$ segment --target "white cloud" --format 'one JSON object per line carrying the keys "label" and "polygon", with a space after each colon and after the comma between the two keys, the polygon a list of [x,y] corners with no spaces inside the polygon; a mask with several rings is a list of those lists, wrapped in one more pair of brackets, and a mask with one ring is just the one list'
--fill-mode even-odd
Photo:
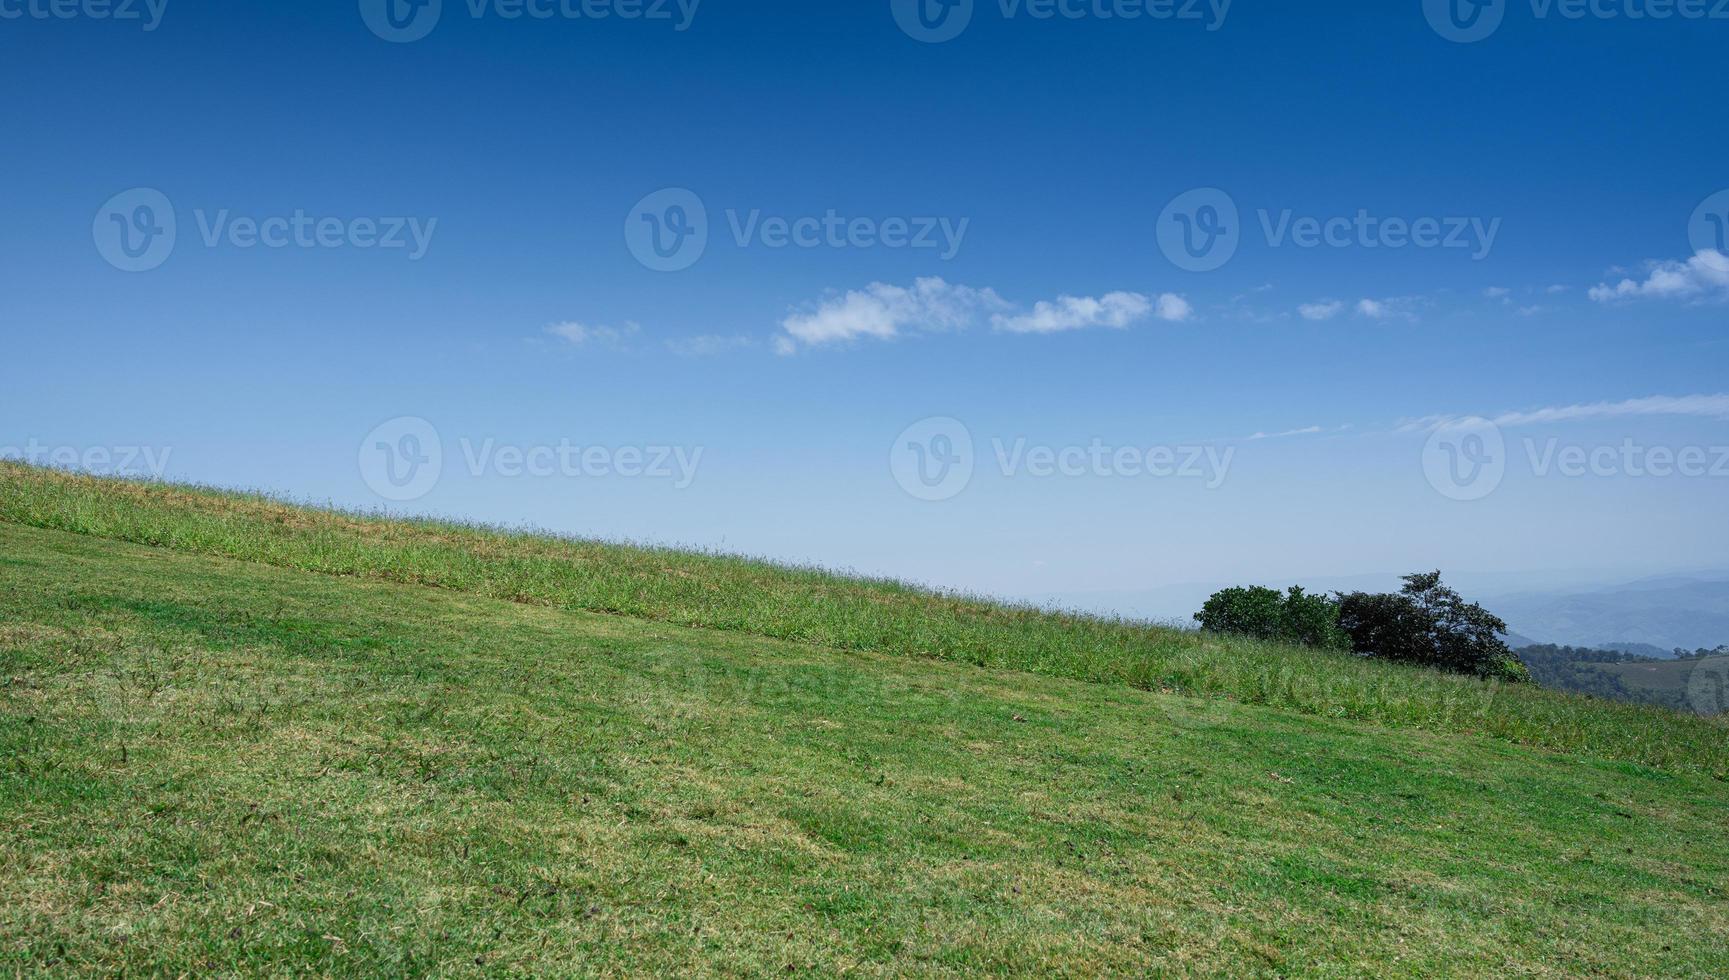
{"label": "white cloud", "polygon": [[1256,432],[1247,438],[1252,441],[1259,440],[1283,438],[1303,435],[1318,434],[1326,430],[1319,426],[1311,426],[1302,428],[1271,433],[1265,432]]}
{"label": "white cloud", "polygon": [[665,341],[666,348],[676,355],[688,357],[712,356],[755,346],[756,342],[754,338],[743,336],[699,335],[691,337],[669,339]]}
{"label": "white cloud", "polygon": [[1494,418],[1495,424],[1507,427],[1549,422],[1574,421],[1587,419],[1656,416],[1687,416],[1729,421],[1729,395],[1658,396],[1614,402],[1607,402],[1543,408],[1521,412],[1508,412]]}
{"label": "white cloud", "polygon": [[1193,312],[1191,304],[1182,296],[1171,293],[1165,293],[1160,295],[1157,302],[1157,315],[1159,319],[1169,322],[1180,322],[1189,319]]}
{"label": "white cloud", "polygon": [[1504,287],[1490,287],[1484,290],[1484,296],[1490,299],[1505,299],[1510,296],[1512,290]]}
{"label": "white cloud", "polygon": [[1377,300],[1365,298],[1358,302],[1356,310],[1359,315],[1377,319],[1385,318],[1390,312],[1386,303]]}
{"label": "white cloud", "polygon": [[1357,315],[1375,320],[1398,319],[1413,321],[1417,319],[1411,310],[1412,300],[1408,298],[1395,298],[1381,299],[1363,298],[1356,304],[1355,311]]}
{"label": "white cloud", "polygon": [[[1113,292],[1099,298],[1063,296],[1054,301],[1038,301],[1028,313],[1010,315],[998,314],[992,317],[993,326],[999,330],[1014,333],[1050,333],[1101,326],[1119,330],[1148,315],[1153,306],[1147,297],[1139,293]],[[1186,316],[1187,305],[1177,298],[1184,308],[1183,314],[1175,319]],[[1164,298],[1161,298],[1161,316],[1163,312]]]}
{"label": "white cloud", "polygon": [[1649,265],[1647,278],[1642,281],[1626,278],[1613,286],[1601,283],[1589,291],[1590,300],[1602,303],[1633,299],[1666,299],[1729,298],[1729,257],[1715,250],[1708,249],[1699,252],[1685,262],[1670,260],[1654,262]]}
{"label": "white cloud", "polygon": [[850,341],[863,337],[891,339],[907,332],[933,332],[963,329],[984,313],[1010,307],[994,291],[949,284],[939,277],[919,278],[911,289],[878,282],[825,300],[808,312],[789,315],[780,324],[787,335],[777,339],[776,352],[789,353],[799,345],[812,346]]}
{"label": "white cloud", "polygon": [[1323,321],[1333,318],[1344,310],[1344,302],[1328,300],[1323,302],[1298,305],[1298,311],[1300,316],[1309,321]]}
{"label": "white cloud", "polygon": [[1546,292],[1551,295],[1556,295],[1567,292],[1570,287],[1559,284],[1548,286]]}
{"label": "white cloud", "polygon": [[617,347],[626,338],[637,333],[640,328],[638,324],[628,321],[621,327],[616,327],[601,325],[586,325],[573,320],[548,326],[544,329],[546,333],[559,338],[575,346],[583,346],[591,343],[600,345]]}
{"label": "white cloud", "polygon": [[[1612,418],[1679,416],[1729,421],[1729,394],[1685,396],[1657,396],[1613,402],[1604,402],[1546,407],[1531,410],[1506,412],[1488,420],[1503,428],[1538,424]],[[1408,421],[1400,425],[1399,431],[1432,431],[1468,417],[1456,415],[1436,415]]]}
{"label": "white cloud", "polygon": [[1333,433],[1343,433],[1353,428],[1350,424],[1346,424],[1331,428],[1316,425],[1276,432],[1257,432],[1247,437],[1248,441],[1254,441]]}
{"label": "white cloud", "polygon": [[1139,293],[1116,291],[1097,297],[1061,296],[1051,301],[1038,301],[1029,310],[1008,302],[991,289],[975,289],[933,277],[918,279],[910,289],[881,282],[826,298],[808,309],[790,314],[781,322],[783,333],[772,342],[775,352],[785,355],[804,348],[868,338],[886,340],[910,334],[958,331],[987,321],[996,330],[1013,333],[1052,333],[1096,327],[1122,329],[1150,316],[1173,322],[1188,319],[1194,311],[1183,297],[1168,292],[1155,299]]}

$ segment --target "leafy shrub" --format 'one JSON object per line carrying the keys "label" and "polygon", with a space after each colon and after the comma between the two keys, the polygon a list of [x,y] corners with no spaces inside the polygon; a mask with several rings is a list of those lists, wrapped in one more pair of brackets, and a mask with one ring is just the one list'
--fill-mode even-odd
{"label": "leafy shrub", "polygon": [[1195,618],[1204,631],[1235,634],[1267,640],[1328,649],[1349,649],[1350,638],[1338,628],[1339,607],[1336,601],[1324,595],[1306,593],[1300,586],[1294,586],[1284,595],[1272,589],[1257,586],[1224,589],[1210,597]]}
{"label": "leafy shrub", "polygon": [[1352,593],[1340,596],[1338,626],[1349,635],[1352,649],[1361,654],[1449,671],[1514,682],[1530,682],[1531,673],[1500,637],[1508,631],[1505,623],[1478,604],[1465,602],[1456,592],[1440,583],[1440,571],[1405,576],[1403,589],[1397,594]]}

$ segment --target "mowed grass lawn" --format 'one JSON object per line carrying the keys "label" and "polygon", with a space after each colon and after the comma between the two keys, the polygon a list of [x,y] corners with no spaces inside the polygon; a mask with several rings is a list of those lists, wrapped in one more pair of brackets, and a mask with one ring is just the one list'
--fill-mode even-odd
{"label": "mowed grass lawn", "polygon": [[391,582],[339,577],[0,522],[0,973],[175,973],[1015,974],[1128,972],[1365,975],[1467,974],[1725,976],[1729,966],[1729,789],[1709,772],[1560,752],[1478,732],[1435,732],[1006,669],[822,646]]}

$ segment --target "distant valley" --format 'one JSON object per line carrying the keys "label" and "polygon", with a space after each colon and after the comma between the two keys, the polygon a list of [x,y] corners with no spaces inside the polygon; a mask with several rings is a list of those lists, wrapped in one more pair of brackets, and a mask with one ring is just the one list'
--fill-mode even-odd
{"label": "distant valley", "polygon": [[[1676,648],[1693,650],[1729,644],[1729,571],[1714,571],[1658,576],[1622,582],[1593,582],[1582,577],[1577,583],[1547,588],[1535,587],[1512,576],[1452,575],[1468,597],[1482,604],[1508,622],[1510,647],[1549,644],[1612,650],[1652,657],[1669,657]],[[1269,580],[1250,582],[1188,583],[1146,590],[1101,591],[1064,594],[1044,599],[1042,603],[1072,609],[1185,624],[1209,594],[1231,585],[1258,584],[1281,588],[1293,583]],[[1312,579],[1299,583],[1313,591],[1380,591],[1396,587],[1398,574],[1387,574]]]}
{"label": "distant valley", "polygon": [[1595,591],[1561,594],[1527,593],[1494,597],[1481,601],[1508,622],[1511,631],[1538,642],[1611,649],[1652,656],[1663,656],[1676,649],[1714,648],[1729,641],[1729,576],[1678,577],[1668,576]]}

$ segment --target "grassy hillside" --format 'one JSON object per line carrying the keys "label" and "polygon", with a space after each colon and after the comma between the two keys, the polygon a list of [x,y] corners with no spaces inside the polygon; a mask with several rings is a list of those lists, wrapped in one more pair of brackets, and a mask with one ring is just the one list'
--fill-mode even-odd
{"label": "grassy hillside", "polygon": [[1726,658],[1708,657],[1701,659],[1673,660],[1654,663],[1600,664],[1597,669],[1616,677],[1626,689],[1658,703],[1686,706],[1690,704],[1689,689],[1693,671],[1700,669],[1721,671]]}
{"label": "grassy hillside", "polygon": [[1670,660],[1653,663],[1600,664],[1595,668],[1617,677],[1630,689],[1641,689],[1672,696],[1678,700],[1684,699],[1693,669],[1702,663],[1711,661],[1685,660]]}
{"label": "grassy hillside", "polygon": [[[1582,693],[1617,701],[1657,706],[1684,713],[1722,714],[1724,706],[1719,682],[1729,671],[1729,657],[1717,656],[1655,660],[1609,651],[1541,645],[1520,649],[1517,654],[1530,667],[1537,682],[1550,689]],[[1707,671],[1696,688],[1692,683],[1696,670]]]}
{"label": "grassy hillside", "polygon": [[1729,790],[1708,775],[1543,751],[1480,735],[1434,735],[1213,700],[551,608],[474,594],[317,574],[0,523],[0,972],[89,972],[535,973],[1072,973],[1724,975],[1729,963]]}
{"label": "grassy hillside", "polygon": [[840,649],[914,657],[1288,709],[1306,714],[1442,733],[1482,733],[1520,743],[1729,778],[1729,728],[1660,709],[1611,704],[1522,686],[1509,687],[1351,657],[999,604],[882,581],[856,579],[731,557],[622,546],[438,522],[408,522],[301,508],[258,497],[189,488],[96,480],[0,462],[0,521],[335,575],[427,586],[559,609],[601,612]]}

